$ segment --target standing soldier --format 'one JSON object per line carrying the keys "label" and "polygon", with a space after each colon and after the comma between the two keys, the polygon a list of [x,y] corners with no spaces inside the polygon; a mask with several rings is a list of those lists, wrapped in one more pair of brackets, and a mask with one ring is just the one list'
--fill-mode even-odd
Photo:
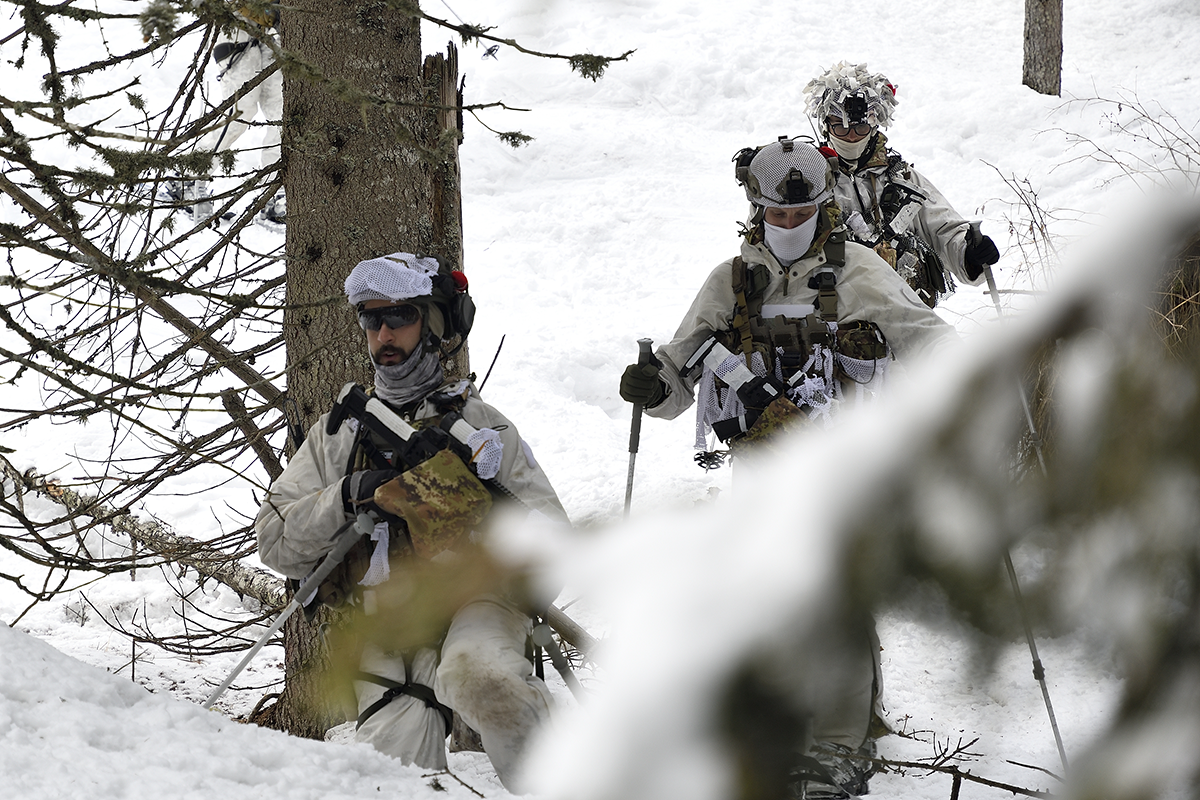
{"label": "standing soldier", "polygon": [[842,221],[853,240],[876,250],[908,283],[931,309],[955,288],[955,279],[973,285],[979,282],[985,268],[997,262],[1000,253],[991,238],[981,233],[978,223],[969,223],[957,214],[937,188],[887,145],[888,139],[879,129],[889,127],[896,104],[896,88],[883,75],[867,71],[866,65],[841,62],[806,85],[807,108],[827,146],[836,154],[839,173],[835,195],[842,212]]}
{"label": "standing soldier", "polygon": [[[840,406],[861,402],[879,390],[891,359],[908,359],[956,338],[955,334],[880,257],[867,248],[847,240],[837,224],[838,207],[834,201],[834,178],[828,159],[809,142],[782,137],[776,142],[735,155],[737,177],[752,205],[739,256],[717,265],[701,288],[671,342],[659,348],[650,363],[629,365],[621,378],[620,393],[626,401],[642,405],[650,417],[675,418],[699,398],[697,412],[697,460],[707,467],[720,462],[707,448],[711,432],[739,458],[765,446],[780,430],[832,419]],[[848,619],[829,658],[839,673],[832,681],[838,688],[808,706],[807,734],[796,730],[796,768],[792,774],[792,797],[843,797],[865,793],[871,767],[861,756],[872,753],[871,724],[881,689],[878,648],[870,620]],[[771,672],[786,683],[777,689],[802,698],[810,688],[785,685],[796,670],[785,657],[773,659]],[[787,642],[778,642],[780,653],[789,650]]]}
{"label": "standing soldier", "polygon": [[[218,70],[216,78],[221,88],[221,103],[231,97],[246,84],[274,65],[273,52],[261,39],[275,32],[279,17],[277,2],[257,7],[241,6],[235,11],[245,24],[221,35],[213,47],[212,60]],[[231,151],[259,114],[264,131],[257,161],[262,169],[279,162],[283,100],[281,71],[276,70],[256,86],[240,95],[221,124],[206,134],[196,145],[198,150]],[[166,182],[159,194],[159,200],[181,204],[191,214],[202,219],[212,216],[211,185],[207,178],[194,180],[175,177]],[[279,189],[260,213],[262,219],[280,225],[286,222],[286,199],[283,189]]]}

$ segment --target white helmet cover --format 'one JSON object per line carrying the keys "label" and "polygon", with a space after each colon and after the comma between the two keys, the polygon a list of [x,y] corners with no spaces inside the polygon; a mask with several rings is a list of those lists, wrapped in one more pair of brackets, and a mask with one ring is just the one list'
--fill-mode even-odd
{"label": "white helmet cover", "polygon": [[431,295],[433,291],[432,277],[438,274],[439,264],[435,258],[398,252],[389,255],[362,261],[355,266],[345,281],[345,292],[351,305],[355,306],[369,300],[386,300],[394,303],[402,300]]}
{"label": "white helmet cover", "polygon": [[807,113],[815,119],[823,132],[828,118],[840,118],[847,127],[866,121],[874,127],[888,128],[891,123],[894,109],[897,104],[894,87],[883,74],[869,72],[865,64],[851,64],[840,62],[809,82],[805,87]]}
{"label": "white helmet cover", "polygon": [[[759,148],[745,167],[738,165],[737,181],[744,186],[747,197],[753,204],[763,207],[788,208],[825,203],[833,197],[834,178],[827,159],[809,142],[797,139],[782,139]],[[748,155],[750,151],[742,151]]]}

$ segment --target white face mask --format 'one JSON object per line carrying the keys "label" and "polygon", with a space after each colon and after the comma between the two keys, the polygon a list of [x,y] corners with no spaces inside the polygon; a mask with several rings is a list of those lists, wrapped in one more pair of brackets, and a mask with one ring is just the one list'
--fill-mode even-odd
{"label": "white face mask", "polygon": [[845,141],[831,135],[829,141],[832,147],[842,159],[848,162],[856,162],[862,155],[865,151],[868,145],[873,140],[874,134],[865,137],[858,141],[853,143]]}
{"label": "white face mask", "polygon": [[764,221],[764,234],[766,243],[769,249],[784,266],[788,266],[793,262],[802,257],[811,245],[816,231],[820,213],[819,211],[808,220],[793,228],[788,229],[772,225]]}

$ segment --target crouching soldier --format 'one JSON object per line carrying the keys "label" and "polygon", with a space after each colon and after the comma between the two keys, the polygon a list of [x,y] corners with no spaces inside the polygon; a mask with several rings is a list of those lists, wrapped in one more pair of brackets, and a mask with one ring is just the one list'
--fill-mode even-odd
{"label": "crouching soldier", "polygon": [[[782,430],[831,422],[841,408],[868,400],[880,390],[892,359],[905,359],[954,340],[956,335],[887,263],[868,248],[849,241],[839,224],[831,164],[815,146],[802,140],[784,139],[736,154],[736,176],[752,205],[739,255],[717,266],[702,286],[671,342],[659,348],[650,363],[629,365],[621,378],[620,393],[626,401],[642,405],[647,415],[674,419],[697,400],[697,462],[712,467],[727,452],[711,450],[713,435],[739,459],[769,445]],[[842,797],[866,793],[870,762],[860,757],[871,752],[873,711],[881,692],[878,645],[870,620],[853,619],[838,642],[845,655],[837,660],[836,690],[818,699],[799,728],[790,791],[793,797]],[[768,672],[798,680],[786,642],[779,642],[773,663],[784,665]],[[793,697],[811,693],[812,687],[775,687]],[[792,498],[780,498],[781,509]]]}
{"label": "crouching soldier", "polygon": [[[416,645],[390,648],[375,636],[363,644],[355,688],[359,713],[357,738],[402,761],[431,769],[444,769],[451,709],[478,733],[503,785],[520,792],[519,760],[527,741],[549,715],[550,695],[525,654],[532,620],[508,591],[486,591],[473,596],[457,577],[441,588],[414,582],[412,566],[458,564],[486,529],[493,506],[506,505],[566,523],[566,515],[552,487],[513,424],[481,398],[470,380],[445,382],[439,356],[442,341],[468,334],[474,307],[456,276],[433,258],[397,253],[358,263],[346,279],[345,290],[361,324],[375,372],[373,397],[358,387],[346,387],[333,410],[320,419],[265,498],[255,522],[261,561],[292,579],[303,579],[333,547],[332,534],[359,514],[372,512],[375,532],[363,538],[320,593],[331,604],[342,596],[375,625],[401,625],[426,598],[412,597],[393,614],[371,613],[390,584],[423,587],[440,597],[460,597],[447,614],[450,623]],[[407,441],[380,435],[379,419],[389,419],[414,435]],[[427,452],[414,459],[406,448],[419,440]],[[469,431],[467,446],[449,440]]]}

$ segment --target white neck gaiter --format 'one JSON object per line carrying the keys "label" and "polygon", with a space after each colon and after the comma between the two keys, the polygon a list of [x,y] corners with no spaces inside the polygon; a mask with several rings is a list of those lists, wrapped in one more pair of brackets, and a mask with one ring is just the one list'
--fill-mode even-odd
{"label": "white neck gaiter", "polygon": [[768,247],[782,265],[787,266],[803,256],[812,244],[821,212],[819,208],[817,212],[808,220],[796,227],[789,229],[772,225],[764,221],[764,238]]}
{"label": "white neck gaiter", "polygon": [[829,143],[842,160],[852,163],[857,162],[867,148],[869,144],[874,138],[873,134],[863,138],[857,142],[852,143],[844,141],[833,136],[829,136]]}
{"label": "white neck gaiter", "polygon": [[375,384],[377,396],[397,406],[402,406],[425,396],[442,383],[443,372],[437,351],[426,352],[420,342],[405,361],[393,365],[383,365],[375,364]]}

